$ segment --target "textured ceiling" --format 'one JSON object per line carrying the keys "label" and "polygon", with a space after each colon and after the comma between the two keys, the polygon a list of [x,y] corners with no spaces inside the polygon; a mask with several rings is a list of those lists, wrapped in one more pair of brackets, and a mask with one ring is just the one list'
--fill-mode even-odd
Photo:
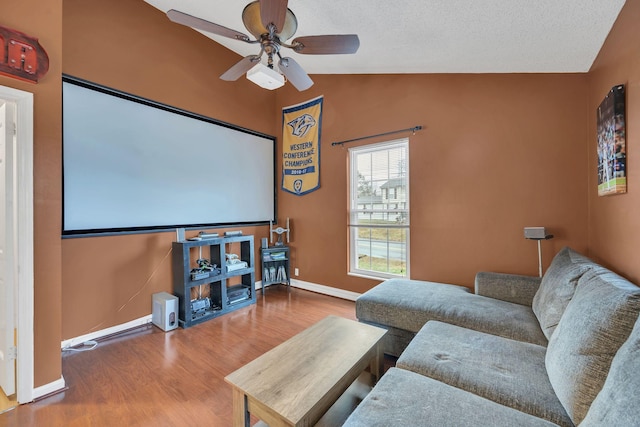
{"label": "textured ceiling", "polygon": [[[360,48],[355,55],[301,55],[283,47],[283,56],[292,56],[309,74],[445,73],[523,73],[588,72],[625,1],[621,0],[317,0],[289,0],[289,7],[298,19],[298,30],[294,36],[334,34],[359,34]],[[250,0],[144,0],[162,11],[174,9],[247,34],[241,19],[241,12]],[[210,34],[202,33],[242,56],[259,53],[258,46]]]}

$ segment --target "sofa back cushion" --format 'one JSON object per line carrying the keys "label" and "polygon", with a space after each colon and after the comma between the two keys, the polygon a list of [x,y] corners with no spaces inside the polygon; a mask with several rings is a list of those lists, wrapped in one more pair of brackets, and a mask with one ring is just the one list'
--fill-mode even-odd
{"label": "sofa back cushion", "polygon": [[549,268],[543,276],[540,286],[532,301],[532,309],[537,318],[541,328],[547,339],[550,339],[574,293],[578,281],[582,275],[596,264],[584,256],[574,251],[570,247],[565,247],[555,256]]}
{"label": "sofa back cushion", "polygon": [[608,374],[612,359],[620,347],[628,338],[640,312],[640,288],[614,273],[601,267],[595,267],[580,278],[574,294],[549,342],[545,359],[545,363],[550,382],[558,398],[576,426],[583,420],[591,404],[602,387]]}
{"label": "sofa back cushion", "polygon": [[638,390],[640,390],[640,323],[638,320],[629,338],[622,346],[612,360],[609,373],[602,389],[593,402],[585,418],[579,426],[584,427],[615,426],[628,426],[637,425],[640,419],[640,406],[638,402]]}

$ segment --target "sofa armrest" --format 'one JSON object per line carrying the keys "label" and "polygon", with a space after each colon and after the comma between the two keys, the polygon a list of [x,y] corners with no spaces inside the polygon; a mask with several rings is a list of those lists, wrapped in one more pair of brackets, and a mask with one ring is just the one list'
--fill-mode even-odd
{"label": "sofa armrest", "polygon": [[533,298],[539,287],[541,282],[541,278],[529,276],[511,274],[487,272],[477,272],[475,280],[475,294],[528,306],[532,305]]}

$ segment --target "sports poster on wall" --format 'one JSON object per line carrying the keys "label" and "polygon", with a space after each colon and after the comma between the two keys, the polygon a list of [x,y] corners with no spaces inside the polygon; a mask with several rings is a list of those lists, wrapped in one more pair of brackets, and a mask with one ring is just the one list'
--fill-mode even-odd
{"label": "sports poster on wall", "polygon": [[626,193],[626,142],[625,109],[625,85],[618,85],[613,87],[598,108],[597,115],[598,191],[599,196],[621,193]]}
{"label": "sports poster on wall", "polygon": [[303,195],[320,188],[320,153],[321,131],[323,97],[321,96],[297,105],[283,108],[283,158],[282,189],[295,195]]}

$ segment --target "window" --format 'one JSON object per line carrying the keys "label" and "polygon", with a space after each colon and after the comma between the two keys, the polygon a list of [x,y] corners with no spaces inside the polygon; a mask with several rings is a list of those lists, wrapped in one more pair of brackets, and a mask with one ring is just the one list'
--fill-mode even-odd
{"label": "window", "polygon": [[409,265],[409,198],[408,179],[409,175],[408,152],[408,139],[403,139],[388,142],[349,149],[350,165],[350,222],[349,226],[350,240],[350,274],[382,278],[395,277],[408,277]]}

